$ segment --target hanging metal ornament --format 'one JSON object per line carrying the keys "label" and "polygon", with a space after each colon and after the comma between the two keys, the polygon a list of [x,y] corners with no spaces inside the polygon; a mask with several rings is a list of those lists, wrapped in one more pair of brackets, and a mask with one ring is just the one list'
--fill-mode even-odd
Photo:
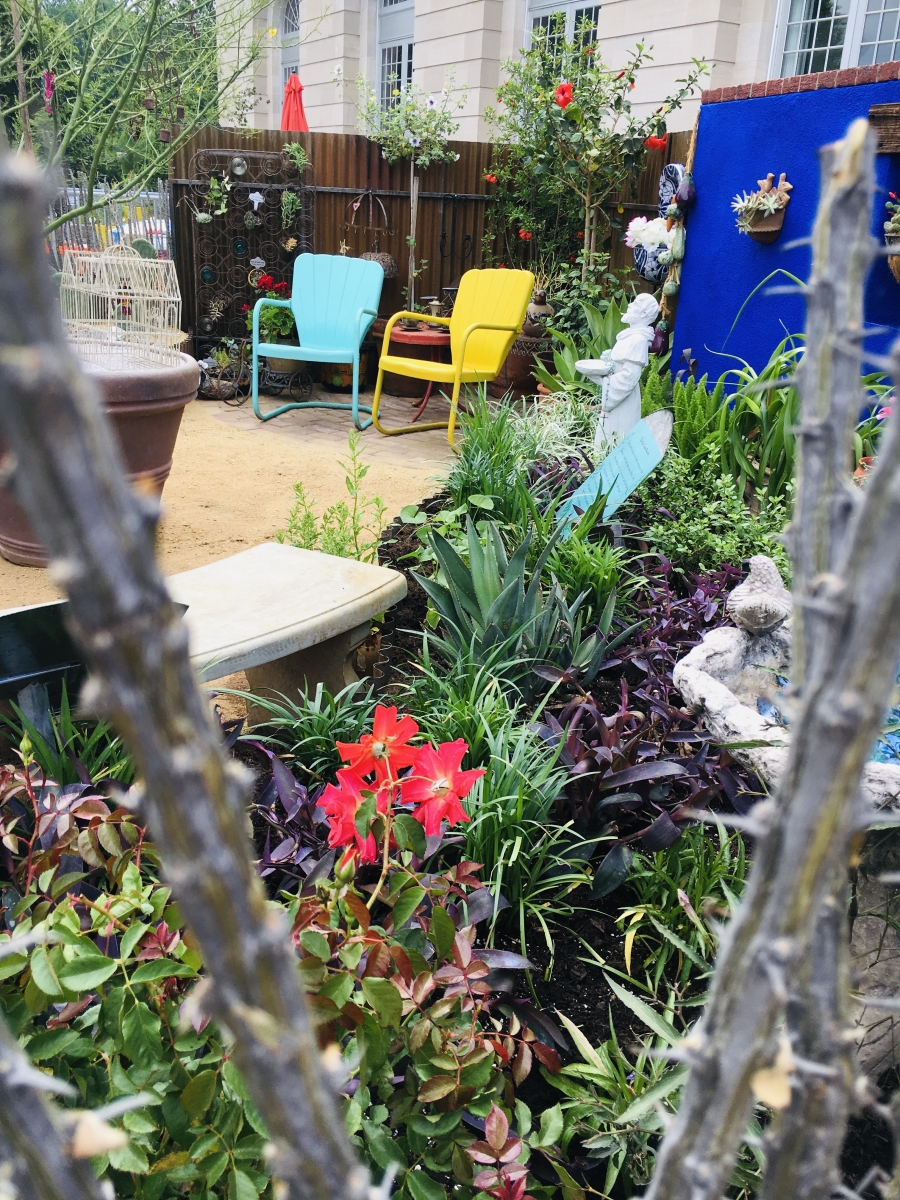
{"label": "hanging metal ornament", "polygon": [[[386,279],[396,278],[398,274],[397,262],[392,255],[379,249],[379,236],[382,232],[389,237],[395,232],[389,225],[389,221],[384,202],[370,190],[360,194],[348,204],[345,214],[350,211],[349,219],[345,219],[342,229],[344,233],[357,230],[374,236],[371,250],[360,255],[363,260],[377,262],[383,268]],[[368,203],[363,215],[367,218],[365,224],[357,223],[364,201]],[[376,217],[376,204],[380,212],[381,222]]]}

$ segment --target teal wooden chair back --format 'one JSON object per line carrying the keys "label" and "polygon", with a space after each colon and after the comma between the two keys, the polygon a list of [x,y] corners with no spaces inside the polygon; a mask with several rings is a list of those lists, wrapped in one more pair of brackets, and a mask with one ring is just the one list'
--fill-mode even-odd
{"label": "teal wooden chair back", "polygon": [[305,253],[295,259],[291,303],[301,346],[314,346],[318,349],[348,352],[348,358],[358,346],[375,318],[365,315],[359,324],[357,320],[360,309],[378,310],[384,273],[378,263],[343,256]]}

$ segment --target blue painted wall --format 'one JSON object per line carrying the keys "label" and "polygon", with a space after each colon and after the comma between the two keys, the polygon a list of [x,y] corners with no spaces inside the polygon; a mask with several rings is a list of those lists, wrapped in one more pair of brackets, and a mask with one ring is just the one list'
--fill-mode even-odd
{"label": "blue painted wall", "polygon": [[[784,334],[804,331],[804,305],[801,295],[754,295],[731,332],[738,310],[756,286],[770,273],[780,268],[806,280],[810,265],[810,247],[783,248],[789,241],[809,236],[819,195],[818,146],[841,138],[853,118],[867,115],[871,104],[900,102],[900,81],[711,104],[701,108],[694,174],[699,199],[688,220],[686,255],[673,341],[672,365],[675,371],[686,346],[699,361],[699,373],[716,377],[733,364],[715,355],[715,351],[738,355],[760,369]],[[737,231],[730,201],[736,193],[753,191],[770,170],[777,178],[783,170],[794,187],[780,239],[764,246]],[[893,333],[870,338],[866,348],[879,354],[900,334],[900,289],[882,258],[872,269],[866,293],[866,319],[869,324],[891,326]],[[900,155],[877,155],[877,183],[887,191],[900,192]],[[881,240],[887,194],[877,193],[872,231]],[[790,280],[776,277],[769,286],[790,285]]]}

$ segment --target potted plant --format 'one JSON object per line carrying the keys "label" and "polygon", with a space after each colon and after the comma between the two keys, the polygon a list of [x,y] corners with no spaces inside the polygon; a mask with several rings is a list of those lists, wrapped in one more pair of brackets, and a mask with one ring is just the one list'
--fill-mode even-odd
{"label": "potted plant", "polygon": [[889,193],[890,198],[886,205],[888,211],[890,215],[888,220],[884,222],[885,243],[888,247],[895,246],[899,252],[888,256],[888,265],[895,279],[900,283],[900,201],[895,193]]}
{"label": "potted plant", "polygon": [[674,227],[670,228],[671,222],[660,217],[649,220],[645,217],[636,217],[629,223],[624,241],[633,251],[635,269],[642,278],[655,284],[660,284],[665,280],[670,264],[660,260],[660,256],[671,249],[675,235]]}
{"label": "potted plant", "polygon": [[[280,343],[290,345],[299,345],[292,311],[288,308],[263,307],[260,314],[259,329],[260,341],[264,343]],[[275,282],[271,274],[259,274],[252,285],[259,295],[272,299],[287,300],[291,298],[290,286],[284,281]],[[280,374],[291,374],[299,369],[298,359],[267,357],[268,366],[271,371]],[[245,314],[247,327],[252,333],[253,305],[245,304],[242,310]]]}
{"label": "potted plant", "polygon": [[785,172],[781,173],[777,187],[774,186],[774,173],[769,172],[765,180],[758,180],[759,190],[749,194],[745,192],[734,196],[731,207],[737,216],[736,224],[739,232],[747,234],[757,242],[768,244],[775,242],[781,231],[792,185],[787,182]]}

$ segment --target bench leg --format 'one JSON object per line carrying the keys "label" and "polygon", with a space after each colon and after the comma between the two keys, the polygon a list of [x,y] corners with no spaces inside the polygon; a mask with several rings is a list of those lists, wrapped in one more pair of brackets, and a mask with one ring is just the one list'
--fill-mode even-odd
{"label": "bench leg", "polygon": [[[359,679],[352,664],[353,653],[367,638],[371,631],[371,623],[367,622],[352,630],[326,640],[315,645],[253,668],[246,670],[250,690],[258,692],[276,692],[296,702],[299,693],[314,693],[317,684],[321,683],[333,695]],[[265,709],[252,705],[248,710],[248,726],[266,721]]]}

